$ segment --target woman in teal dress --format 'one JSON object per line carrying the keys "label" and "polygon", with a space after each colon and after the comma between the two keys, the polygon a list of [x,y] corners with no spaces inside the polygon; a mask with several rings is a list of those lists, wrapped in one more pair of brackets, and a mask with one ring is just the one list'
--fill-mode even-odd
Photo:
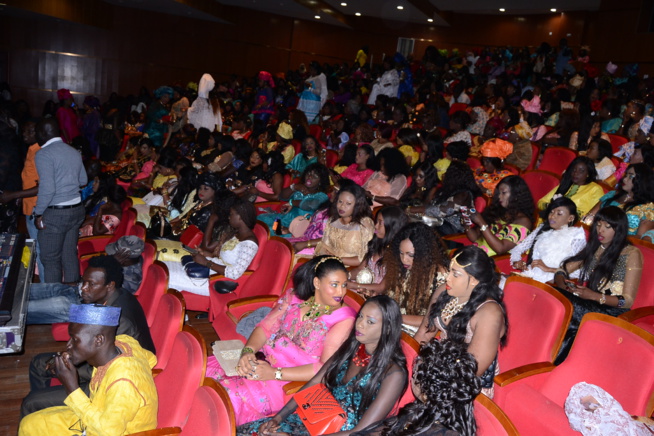
{"label": "woman in teal dress", "polygon": [[[394,408],[406,389],[408,382],[408,373],[406,367],[406,360],[400,344],[401,330],[395,327],[401,324],[401,316],[398,304],[388,296],[380,295],[368,299],[362,307],[357,317],[355,327],[346,341],[321,369],[302,389],[305,389],[322,382],[338,402],[347,415],[346,421],[337,434],[345,436],[362,429],[385,418]],[[237,428],[238,436],[267,435],[282,435],[305,436],[309,434],[301,419],[295,412],[298,404],[292,398],[279,413],[272,417],[252,422]]]}
{"label": "woman in teal dress", "polygon": [[173,95],[173,89],[167,86],[161,86],[153,93],[157,99],[148,109],[146,116],[145,132],[155,145],[156,147],[160,147],[163,143],[165,133],[168,132],[168,125],[164,122],[163,117],[168,115],[170,111],[168,105]]}
{"label": "woman in teal dress", "polygon": [[644,163],[636,163],[628,166],[624,176],[615,190],[609,192],[602,196],[598,202],[584,219],[585,224],[590,224],[599,209],[610,206],[615,206],[623,209],[627,216],[628,222],[628,235],[634,235],[644,233],[644,230],[639,231],[639,226],[643,221],[654,221],[654,171]]}
{"label": "woman in teal dress", "polygon": [[291,171],[292,176],[303,173],[308,166],[314,163],[319,162],[325,165],[325,156],[316,138],[312,136],[308,136],[303,140],[301,153],[297,154],[289,164],[287,164],[286,169]]}
{"label": "woman in teal dress", "polygon": [[281,219],[281,224],[283,228],[288,228],[294,218],[303,215],[311,215],[318,209],[320,205],[329,200],[326,192],[329,187],[329,171],[325,166],[318,163],[315,163],[308,166],[305,170],[299,184],[291,184],[291,186],[282,190],[279,198],[288,198],[288,203],[282,206],[281,213],[269,213],[258,216],[258,219],[267,224],[272,230],[274,222],[278,219]]}

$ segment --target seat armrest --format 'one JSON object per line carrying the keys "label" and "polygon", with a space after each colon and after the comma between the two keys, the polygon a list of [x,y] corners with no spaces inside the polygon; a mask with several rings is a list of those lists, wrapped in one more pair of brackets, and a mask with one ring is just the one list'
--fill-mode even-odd
{"label": "seat armrest", "polygon": [[307,382],[298,381],[294,381],[288,383],[283,386],[283,390],[285,395],[291,395],[298,392],[306,383]]}
{"label": "seat armrest", "polygon": [[641,318],[654,315],[654,306],[649,306],[645,307],[642,307],[635,309],[630,310],[618,316],[621,319],[631,323]]}
{"label": "seat armrest", "polygon": [[91,236],[78,239],[78,255],[81,256],[93,253],[104,252],[107,244],[112,239],[113,235],[100,235],[96,236]]}
{"label": "seat armrest", "polygon": [[507,371],[497,375],[494,379],[494,381],[498,386],[502,387],[522,379],[536,375],[551,372],[555,367],[551,362],[540,362],[538,363],[528,364]]}
{"label": "seat armrest", "polygon": [[161,428],[134,433],[127,436],[160,436],[177,435],[181,433],[181,427],[164,427],[166,428]]}
{"label": "seat armrest", "polygon": [[272,307],[276,301],[278,301],[280,297],[275,295],[263,295],[257,296],[247,297],[231,301],[226,304],[226,315],[236,324],[245,316],[261,307]]}

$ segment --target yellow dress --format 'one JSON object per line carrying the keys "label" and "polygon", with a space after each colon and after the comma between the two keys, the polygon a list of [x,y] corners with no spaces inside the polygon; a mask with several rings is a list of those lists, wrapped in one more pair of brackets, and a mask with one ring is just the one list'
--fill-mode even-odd
{"label": "yellow dress", "polygon": [[[577,206],[579,216],[582,217],[589,213],[594,206],[604,194],[603,188],[596,183],[592,182],[585,185],[572,185],[565,196],[571,199]],[[558,187],[557,186],[538,201],[538,209],[542,211],[546,209]]]}
{"label": "yellow dress", "polygon": [[126,335],[118,335],[115,343],[122,353],[105,365],[94,369],[90,385],[90,398],[79,388],[71,393],[65,400],[66,406],[52,407],[28,415],[21,421],[18,436],[68,435],[79,434],[86,429],[86,436],[113,436],[124,435],[157,428],[158,398],[151,371],[156,363],[156,357],[150,352],[140,347],[136,340]]}
{"label": "yellow dress", "polygon": [[316,247],[314,255],[320,255],[330,253],[339,257],[357,257],[359,261],[362,261],[368,249],[368,243],[372,238],[374,234],[374,223],[371,218],[366,217],[362,219],[360,224],[352,223],[345,225],[338,220],[326,224],[322,240]]}

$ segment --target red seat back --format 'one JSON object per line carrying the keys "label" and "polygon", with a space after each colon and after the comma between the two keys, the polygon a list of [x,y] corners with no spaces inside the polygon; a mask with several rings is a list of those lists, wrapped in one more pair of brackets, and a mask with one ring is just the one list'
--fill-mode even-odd
{"label": "red seat back", "polygon": [[189,414],[180,434],[182,436],[194,436],[198,435],[211,436],[235,436],[236,432],[235,416],[233,407],[228,394],[225,389],[214,380],[210,378],[205,378],[203,385],[198,388],[195,393],[190,408]]}
{"label": "red seat back", "polygon": [[403,332],[401,340],[402,351],[404,352],[406,358],[409,383],[408,383],[406,391],[400,399],[397,407],[400,408],[407,404],[412,403],[415,399],[412,390],[410,381],[412,376],[414,363],[420,349],[420,345],[409,335]]}
{"label": "red seat back", "polygon": [[620,135],[614,134],[608,134],[612,148],[614,154],[615,153],[620,150],[620,146],[630,141],[629,140],[628,138]]}
{"label": "red seat back", "polygon": [[631,309],[649,306],[654,306],[654,245],[641,239],[634,237],[630,237],[629,241],[641,251],[643,258],[643,269],[640,281],[637,295]]}
{"label": "red seat back", "polygon": [[572,304],[556,290],[547,285],[528,278],[517,276],[513,276],[508,279],[504,288],[504,298],[510,330],[508,334],[506,346],[500,349],[498,357],[501,371],[504,372],[522,365],[541,362],[553,362],[558,352],[568,327],[572,314]]}
{"label": "red seat back", "polygon": [[316,124],[313,124],[309,126],[309,134],[319,140],[322,134],[322,127]]}
{"label": "red seat back", "polygon": [[262,258],[258,268],[253,273],[244,285],[236,291],[239,298],[265,294],[271,294],[280,295],[284,289],[291,267],[293,260],[293,250],[288,241],[279,237],[271,237],[266,244]]}
{"label": "red seat back", "polygon": [[147,273],[143,276],[143,281],[141,286],[135,295],[140,303],[145,313],[149,327],[152,326],[159,302],[166,291],[168,287],[168,274],[165,265],[159,262],[155,262],[148,268]]}
{"label": "red seat back", "polygon": [[267,225],[261,221],[257,221],[253,230],[258,242],[258,250],[256,254],[250,264],[248,268],[249,271],[253,271],[257,269],[260,263],[263,256],[264,249],[269,237],[269,230]]}
{"label": "red seat back", "polygon": [[474,199],[474,205],[477,212],[478,213],[482,213],[485,209],[487,206],[489,202],[489,198],[483,195],[479,196]]}
{"label": "red seat back", "polygon": [[328,168],[332,168],[335,166],[339,159],[338,154],[336,151],[329,149],[326,152],[326,165]]}
{"label": "red seat back", "polygon": [[283,188],[290,187],[290,186],[292,183],[292,178],[290,174],[289,173],[285,173],[287,174],[284,174],[283,183]]}
{"label": "red seat back", "polygon": [[293,139],[291,142],[294,148],[295,152],[296,155],[301,153],[302,149],[302,145],[301,141],[297,140],[298,139]]}
{"label": "red seat back", "polygon": [[163,295],[159,303],[150,331],[156,351],[157,359],[157,364],[155,368],[160,369],[164,368],[169,359],[173,344],[176,334],[182,330],[184,324],[185,306],[184,299],[177,291],[169,290],[169,292]]}
{"label": "red seat back", "polygon": [[159,428],[168,427],[180,427],[184,424],[196,390],[202,383],[206,369],[206,347],[201,335],[187,326],[184,331],[178,332],[174,340],[170,357],[163,371],[154,378],[158,396],[159,406],[157,420]]}
{"label": "red seat back", "polygon": [[571,149],[563,147],[548,147],[545,151],[538,170],[549,171],[558,175],[562,175],[569,165],[577,156],[577,152]]}
{"label": "red seat back", "polygon": [[136,222],[137,213],[135,209],[130,207],[126,209],[123,209],[123,213],[119,224],[116,228],[111,238],[107,243],[113,243],[117,241],[120,237],[131,234],[132,229]]}
{"label": "red seat back", "polygon": [[533,170],[523,173],[521,177],[522,177],[528,186],[532,195],[534,201],[534,205],[537,205],[538,201],[553,189],[560,184],[560,178],[555,174],[546,171],[540,170]]}
{"label": "red seat back", "polygon": [[501,410],[499,406],[486,396],[481,394],[475,399],[474,406],[474,416],[477,427],[476,436],[518,436],[519,432],[505,413]]}
{"label": "red seat back", "polygon": [[[564,362],[553,370],[540,389],[540,393],[562,408],[572,385],[582,381],[600,386],[615,398],[630,415],[650,416],[654,409],[654,336],[620,319],[599,313],[588,313],[583,319],[569,355]],[[618,368],[620,373],[637,377],[637,382],[630,383],[621,377],[616,377],[615,372]]]}
{"label": "red seat back", "polygon": [[354,309],[358,313],[362,306],[365,302],[365,299],[354,291],[348,290],[344,298],[344,304]]}
{"label": "red seat back", "polygon": [[525,169],[525,171],[532,170],[536,168],[536,164],[537,164],[540,152],[540,148],[536,143],[532,142],[531,143],[532,153],[532,157],[529,164]]}
{"label": "red seat back", "polygon": [[482,163],[480,159],[476,157],[468,157],[466,161],[470,167],[473,171],[477,169],[482,167]]}

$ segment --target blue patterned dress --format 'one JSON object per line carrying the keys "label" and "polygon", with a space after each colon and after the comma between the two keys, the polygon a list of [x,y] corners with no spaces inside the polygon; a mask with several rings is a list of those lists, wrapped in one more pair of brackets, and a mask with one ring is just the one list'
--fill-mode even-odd
{"label": "blue patterned dress", "polygon": [[[369,381],[371,374],[369,373],[357,375],[344,384],[342,383],[348,368],[348,362],[345,362],[341,368],[337,376],[337,385],[332,392],[334,397],[347,414],[347,421],[339,431],[345,431],[353,429],[357,424],[363,414],[359,409],[361,402],[361,397],[360,388],[364,387]],[[285,432],[294,436],[310,436],[300,418],[296,413],[292,413],[281,422],[278,432]],[[271,418],[265,418],[237,427],[237,436],[250,436],[257,433],[260,426]]]}

